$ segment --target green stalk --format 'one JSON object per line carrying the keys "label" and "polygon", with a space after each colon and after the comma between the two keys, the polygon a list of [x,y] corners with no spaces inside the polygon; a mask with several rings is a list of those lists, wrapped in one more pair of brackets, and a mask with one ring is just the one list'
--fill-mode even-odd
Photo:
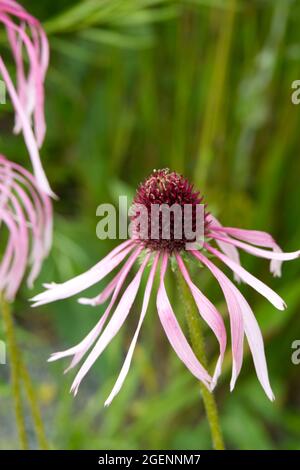
{"label": "green stalk", "polygon": [[22,403],[20,376],[20,366],[21,368],[20,358],[15,335],[14,326],[9,303],[8,303],[1,294],[1,307],[4,325],[7,341],[8,351],[10,360],[11,378],[12,392],[15,411],[16,418],[16,422],[20,444],[22,450],[28,449],[28,442],[25,424],[25,418]]}
{"label": "green stalk", "polygon": [[43,424],[35,392],[29,372],[23,360],[17,344],[13,319],[11,313],[10,305],[2,295],[1,298],[1,304],[4,323],[11,365],[11,373],[12,391],[15,407],[16,419],[21,449],[28,449],[28,442],[25,425],[25,420],[23,411],[21,391],[21,383],[23,382],[33,420],[34,429],[35,431],[40,449],[45,450],[49,448],[46,438]]}
{"label": "green stalk", "polygon": [[[189,331],[190,337],[194,352],[201,363],[207,370],[208,363],[205,350],[205,344],[199,317],[199,313],[189,289],[181,273],[177,269],[176,274],[178,282],[178,288],[184,307],[185,316]],[[200,388],[206,413],[206,414],[210,429],[213,447],[217,450],[224,450],[225,448],[222,432],[220,425],[217,406],[213,393],[208,390],[205,385],[200,382]]]}
{"label": "green stalk", "polygon": [[20,370],[21,376],[23,380],[24,386],[32,416],[33,420],[34,427],[40,449],[45,450],[49,449],[49,445],[48,445],[45,433],[41,415],[36,396],[29,372],[26,366],[22,360],[20,360]]}

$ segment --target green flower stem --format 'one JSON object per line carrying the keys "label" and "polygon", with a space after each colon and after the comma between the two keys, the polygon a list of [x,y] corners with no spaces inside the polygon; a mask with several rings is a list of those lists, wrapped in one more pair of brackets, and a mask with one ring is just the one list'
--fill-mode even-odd
{"label": "green flower stem", "polygon": [[[188,327],[191,341],[195,354],[204,367],[207,368],[208,364],[205,349],[205,344],[200,322],[199,313],[189,289],[184,279],[179,270],[176,270],[179,291],[183,302],[186,320]],[[204,405],[210,428],[213,446],[217,450],[225,450],[224,442],[220,425],[217,406],[213,393],[208,390],[205,385],[200,382],[200,387]]]}
{"label": "green flower stem", "polygon": [[25,420],[22,403],[20,377],[20,359],[15,336],[13,320],[11,314],[10,307],[1,294],[1,306],[4,325],[7,341],[8,351],[10,359],[12,393],[14,402],[16,421],[20,444],[22,450],[28,449],[28,442],[25,424]]}
{"label": "green flower stem", "polygon": [[44,429],[44,427],[41,415],[36,396],[29,372],[26,366],[22,360],[20,360],[20,371],[24,384],[25,392],[26,392],[33,420],[34,427],[40,449],[45,450],[49,449],[49,445],[48,445]]}
{"label": "green flower stem", "polygon": [[14,330],[14,324],[9,303],[1,295],[1,304],[6,334],[11,365],[11,372],[12,390],[15,406],[16,419],[20,443],[22,449],[28,449],[28,441],[26,433],[25,422],[22,405],[21,388],[21,380],[23,383],[33,420],[34,427],[40,449],[45,450],[49,448],[45,434],[44,428],[35,392],[29,372],[22,358],[21,353],[18,347]]}

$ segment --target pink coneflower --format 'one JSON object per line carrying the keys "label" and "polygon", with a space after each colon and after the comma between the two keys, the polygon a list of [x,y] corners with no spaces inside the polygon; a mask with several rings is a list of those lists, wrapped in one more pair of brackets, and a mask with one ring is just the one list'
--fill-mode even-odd
{"label": "pink coneflower", "polygon": [[[285,303],[274,291],[243,268],[239,260],[237,247],[256,256],[271,259],[271,272],[278,277],[282,261],[299,257],[300,251],[292,253],[283,253],[269,234],[263,232],[224,227],[207,211],[205,205],[204,226],[205,241],[201,249],[186,250],[186,240],[177,240],[174,236],[174,220],[171,221],[170,240],[162,239],[162,218],[159,222],[158,239],[149,239],[147,232],[135,223],[138,219],[132,214],[133,238],[122,243],[93,267],[86,272],[62,284],[45,284],[47,290],[33,298],[35,306],[72,296],[99,282],[108,274],[125,262],[103,291],[96,298],[81,298],[78,302],[95,306],[101,304],[110,299],[104,314],[86,337],[77,345],[65,351],[53,354],[48,360],[52,361],[68,356],[73,356],[68,370],[76,366],[92,347],[76,376],[71,389],[76,395],[80,383],[91,367],[120,329],[127,317],[135,300],[146,266],[151,266],[146,286],[139,321],[123,366],[113,389],[105,404],[109,405],[122,386],[128,372],[139,333],[146,314],[155,275],[159,270],[160,279],[156,297],[158,315],[163,328],[170,343],[177,355],[195,377],[204,383],[207,388],[212,389],[215,385],[220,374],[226,345],[226,332],[222,316],[211,302],[192,281],[186,264],[191,257],[207,268],[218,281],[226,299],[230,323],[233,365],[232,366],[231,391],[242,367],[244,335],[246,335],[253,358],[258,378],[268,397],[273,401],[274,397],[269,381],[262,336],[254,315],[248,303],[236,287],[211,259],[211,255],[220,260],[233,271],[235,276],[251,286],[265,297],[277,308],[281,310],[285,309]],[[220,353],[213,376],[209,375],[196,357],[186,338],[175,316],[166,291],[165,276],[170,258],[176,263],[186,282],[198,308],[200,315],[212,330],[218,340]],[[195,208],[202,200],[192,186],[183,176],[165,169],[153,172],[138,188],[134,202],[149,207],[154,204],[171,206],[178,203],[182,208],[189,203]],[[141,259],[138,270],[116,304],[117,299],[131,269]]]}
{"label": "pink coneflower", "polygon": [[[27,12],[23,7],[13,0],[0,0],[0,22],[5,28],[8,42],[16,69],[16,87],[0,54],[0,72],[5,83],[15,111],[15,124],[14,129],[15,133],[23,132],[24,139],[30,155],[35,176],[38,184],[43,191],[53,196],[52,192],[40,161],[39,150],[44,140],[46,128],[44,114],[44,82],[49,60],[49,50],[47,37],[39,21]],[[24,58],[26,54],[28,61],[28,67]]]}
{"label": "pink coneflower", "polygon": [[8,160],[0,154],[0,212],[2,255],[0,263],[0,291],[7,300],[13,300],[28,269],[27,282],[30,287],[39,273],[43,259],[47,256],[51,246],[52,236],[52,207],[49,197],[40,191],[33,176],[26,170],[19,165]]}

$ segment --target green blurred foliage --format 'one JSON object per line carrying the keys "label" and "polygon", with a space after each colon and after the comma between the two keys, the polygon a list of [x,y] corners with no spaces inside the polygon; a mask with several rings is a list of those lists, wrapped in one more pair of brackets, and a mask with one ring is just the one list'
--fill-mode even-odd
{"label": "green blurred foliage", "polygon": [[[272,233],[285,250],[299,249],[300,229],[300,165],[299,154],[300,106],[291,104],[292,82],[300,77],[300,1],[285,0],[87,0],[76,4],[72,1],[30,0],[21,3],[44,23],[51,46],[51,62],[46,84],[47,137],[41,153],[51,185],[60,198],[54,205],[55,215],[54,246],[33,291],[40,292],[43,281],[63,281],[87,269],[111,249],[114,243],[96,239],[96,207],[103,202],[116,202],[120,194],[133,195],[137,184],[155,168],[169,167],[190,177],[203,193],[210,209],[227,225],[265,230]],[[19,327],[19,339],[32,371],[41,402],[48,435],[54,448],[69,449],[211,448],[209,432],[197,384],[175,357],[162,333],[153,298],[128,377],[122,390],[109,409],[104,409],[103,404],[116,378],[138,318],[141,296],[132,311],[128,322],[87,376],[75,400],[69,393],[73,373],[62,376],[64,363],[45,363],[50,352],[64,349],[80,341],[97,320],[102,308],[93,309],[80,305],[72,299],[31,310],[26,299],[33,294],[24,287],[15,304],[15,317]],[[231,357],[228,351],[221,381],[216,391],[227,447],[235,449],[300,449],[300,368],[291,362],[292,342],[300,337],[300,316],[299,262],[285,263],[282,279],[272,279],[266,261],[244,255],[243,264],[282,295],[289,305],[285,312],[278,312],[250,288],[241,285],[241,290],[250,301],[264,334],[271,379],[277,400],[270,404],[259,385],[247,347],[242,372],[233,393],[229,392]],[[30,168],[22,138],[11,135],[13,116],[10,103],[0,108],[0,152]],[[8,368],[0,367],[1,423],[0,448],[12,448],[17,446],[7,381]],[[225,302],[216,284],[207,272],[193,268],[194,275],[205,292],[226,316]],[[179,301],[172,276],[168,288],[176,312],[181,319],[183,307]],[[212,359],[217,353],[217,345],[211,334],[206,330],[207,347]],[[4,37],[0,34],[0,46],[8,52]]]}

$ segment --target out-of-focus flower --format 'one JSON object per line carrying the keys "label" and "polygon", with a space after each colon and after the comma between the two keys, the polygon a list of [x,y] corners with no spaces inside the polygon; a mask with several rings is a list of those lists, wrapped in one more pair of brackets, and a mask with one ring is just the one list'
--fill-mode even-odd
{"label": "out-of-focus flower", "polygon": [[[105,402],[109,405],[120,389],[127,375],[131,362],[133,353],[148,306],[155,273],[160,269],[160,280],[156,298],[158,316],[168,339],[177,355],[190,371],[210,389],[214,387],[220,374],[226,345],[226,332],[222,316],[213,304],[192,281],[186,265],[188,258],[194,259],[209,270],[219,283],[226,300],[230,323],[232,351],[232,368],[231,391],[241,370],[243,358],[243,342],[246,335],[252,355],[258,378],[269,399],[273,400],[274,396],[269,381],[262,334],[255,317],[248,303],[237,288],[211,259],[211,255],[220,260],[233,271],[236,277],[251,286],[281,311],[287,306],[277,293],[244,269],[240,264],[238,248],[256,256],[271,259],[271,271],[275,276],[279,276],[282,261],[299,258],[300,252],[283,253],[270,235],[264,232],[224,227],[207,211],[205,205],[204,222],[204,243],[201,249],[194,248],[186,250],[186,239],[175,237],[175,219],[171,219],[169,239],[163,238],[163,218],[159,219],[157,235],[151,238],[138,221],[135,212],[132,216],[133,238],[122,243],[93,267],[86,272],[62,284],[49,284],[44,286],[48,289],[32,299],[36,306],[75,295],[100,281],[117,267],[128,257],[121,268],[103,291],[95,298],[81,298],[78,302],[95,306],[101,304],[110,299],[108,306],[100,320],[85,338],[77,345],[65,351],[53,354],[48,360],[52,361],[68,356],[73,356],[68,370],[77,365],[89,350],[93,346],[75,378],[71,389],[76,395],[80,383],[91,367],[120,329],[127,318],[137,294],[145,268],[150,262],[151,268],[144,294],[140,318],[123,366],[111,394]],[[183,276],[199,310],[200,315],[214,333],[218,341],[220,352],[213,377],[209,375],[196,357],[181,329],[172,308],[165,288],[165,276],[169,259],[174,261]],[[139,186],[134,203],[150,209],[154,204],[161,206],[165,203],[169,208],[177,203],[183,208],[188,204],[195,208],[203,200],[184,177],[167,169],[154,172]],[[116,301],[132,267],[140,258],[143,253],[144,257],[137,272],[125,290],[115,308]],[[195,224],[196,211],[192,211],[193,227]],[[148,218],[151,226],[152,213],[148,210]]]}
{"label": "out-of-focus flower", "polygon": [[52,207],[50,199],[37,185],[34,177],[26,170],[19,165],[8,160],[0,154],[0,201],[1,245],[0,274],[0,291],[7,300],[13,300],[25,275],[28,267],[27,284],[31,286],[39,273],[44,259],[48,254],[52,241]]}
{"label": "out-of-focus flower", "polygon": [[39,151],[44,139],[46,128],[44,114],[44,82],[49,60],[49,50],[47,37],[39,21],[27,12],[23,7],[13,0],[0,0],[0,22],[5,28],[9,46],[16,67],[16,87],[11,77],[2,55],[0,53],[0,72],[5,83],[15,111],[15,124],[14,129],[15,133],[23,132],[24,139],[29,152],[36,180],[41,189],[49,195],[53,195],[41,163]]}

